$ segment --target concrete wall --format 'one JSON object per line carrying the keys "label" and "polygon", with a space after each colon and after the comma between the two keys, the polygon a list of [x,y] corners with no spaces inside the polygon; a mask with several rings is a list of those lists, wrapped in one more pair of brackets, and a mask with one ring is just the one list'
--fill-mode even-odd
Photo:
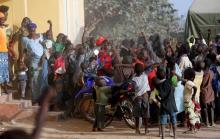
{"label": "concrete wall", "polygon": [[31,18],[31,20],[39,26],[38,31],[39,32],[45,32],[48,28],[47,20],[51,20],[53,24],[53,29],[55,34],[56,34],[63,31],[59,29],[59,20],[61,20],[59,16],[59,13],[61,9],[59,7],[59,0],[27,0],[27,11],[26,16],[30,18]]}
{"label": "concrete wall", "polygon": [[53,23],[54,36],[61,32],[68,35],[71,40],[72,40],[74,44],[80,43],[81,41],[81,36],[83,31],[84,25],[84,0],[0,0],[0,5],[5,4],[3,5],[8,5],[10,8],[8,20],[8,24],[12,27],[16,27],[15,26],[19,27],[23,17],[27,16],[31,18],[33,22],[37,23],[38,27],[37,31],[41,33],[46,31],[48,28],[47,20],[50,19]]}

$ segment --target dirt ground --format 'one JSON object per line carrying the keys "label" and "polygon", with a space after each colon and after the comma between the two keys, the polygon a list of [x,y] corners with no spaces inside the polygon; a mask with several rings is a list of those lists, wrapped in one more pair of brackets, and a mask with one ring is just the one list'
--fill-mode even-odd
{"label": "dirt ground", "polygon": [[[51,121],[46,123],[42,134],[41,139],[136,139],[134,138],[143,139],[160,139],[160,137],[158,137],[158,128],[154,127],[155,128],[150,128],[150,133],[147,135],[135,135],[133,130],[128,128],[123,122],[115,122],[105,129],[105,132],[97,133],[91,132],[92,126],[91,124],[83,120],[77,119],[72,119],[74,120],[70,120],[63,122],[53,122]],[[182,128],[178,128],[177,135],[178,133],[178,139],[220,139],[220,126],[219,124],[214,128],[205,128],[203,127],[197,134],[193,135],[188,135],[182,133],[186,130]],[[22,128],[27,131],[29,132],[32,130],[33,126],[33,120],[31,119],[25,119],[27,120],[18,121],[14,124],[10,123],[4,123],[2,126],[5,130],[15,128]],[[171,139],[168,135],[169,132],[167,132],[167,138]]]}

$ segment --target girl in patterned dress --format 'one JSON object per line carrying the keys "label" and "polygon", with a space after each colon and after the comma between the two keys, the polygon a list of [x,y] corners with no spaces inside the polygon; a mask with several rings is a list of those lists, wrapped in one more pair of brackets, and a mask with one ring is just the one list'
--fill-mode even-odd
{"label": "girl in patterned dress", "polygon": [[195,78],[195,71],[191,68],[187,68],[184,73],[184,77],[186,81],[185,80],[184,93],[184,102],[186,118],[185,117],[187,124],[189,130],[184,133],[195,133],[197,128],[198,130],[200,127],[200,115],[199,110],[200,112],[200,106],[195,103],[195,97],[197,90],[195,83],[193,82]]}

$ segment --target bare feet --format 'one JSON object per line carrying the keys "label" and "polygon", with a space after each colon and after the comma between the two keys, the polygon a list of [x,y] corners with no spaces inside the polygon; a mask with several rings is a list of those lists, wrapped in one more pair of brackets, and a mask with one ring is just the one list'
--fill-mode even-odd
{"label": "bare feet", "polygon": [[135,133],[135,134],[140,135],[141,134],[140,130],[136,130]]}
{"label": "bare feet", "polygon": [[98,128],[97,131],[100,132],[104,132],[104,130],[100,128]]}
{"label": "bare feet", "polygon": [[146,136],[149,132],[149,130],[147,129],[145,129],[145,134]]}
{"label": "bare feet", "polygon": [[95,132],[97,131],[97,128],[93,128],[92,131]]}
{"label": "bare feet", "polygon": [[104,132],[104,130],[100,128],[93,128],[92,131],[95,132]]}

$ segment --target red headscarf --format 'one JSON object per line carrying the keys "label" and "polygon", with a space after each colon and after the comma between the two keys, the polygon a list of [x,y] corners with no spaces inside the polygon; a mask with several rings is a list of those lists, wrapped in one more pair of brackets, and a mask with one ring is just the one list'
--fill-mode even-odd
{"label": "red headscarf", "polygon": [[102,36],[99,36],[96,42],[96,46],[101,46],[107,39]]}

